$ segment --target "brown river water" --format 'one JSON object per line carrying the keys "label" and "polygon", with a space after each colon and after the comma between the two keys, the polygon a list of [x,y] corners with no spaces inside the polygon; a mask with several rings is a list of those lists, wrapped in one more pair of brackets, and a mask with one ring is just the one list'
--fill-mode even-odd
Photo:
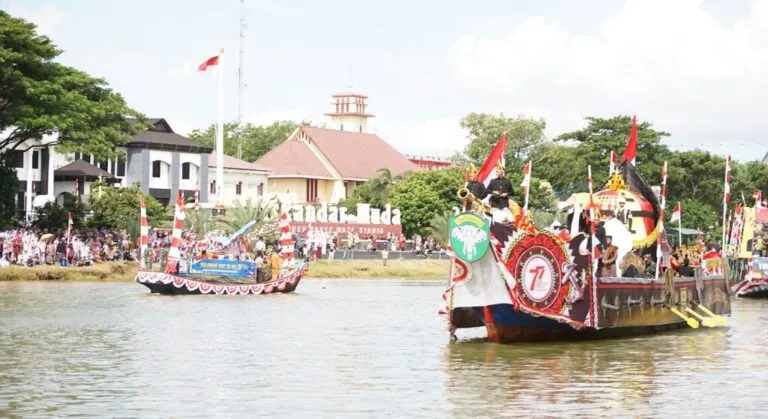
{"label": "brown river water", "polygon": [[70,283],[0,283],[0,417],[215,417],[230,418],[268,416],[309,417],[588,417],[695,417],[700,418],[763,417],[768,391],[768,301],[735,300],[728,328],[678,332],[649,337],[581,343],[498,345],[482,342],[483,331],[459,331],[460,341],[450,345],[444,321],[437,314],[444,281],[355,280],[305,280],[294,295],[252,296],[196,296],[168,297],[152,295],[139,284]]}

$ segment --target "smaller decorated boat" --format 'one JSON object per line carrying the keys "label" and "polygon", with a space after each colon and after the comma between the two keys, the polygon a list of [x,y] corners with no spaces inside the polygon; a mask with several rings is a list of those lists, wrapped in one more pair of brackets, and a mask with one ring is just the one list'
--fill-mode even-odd
{"label": "smaller decorated boat", "polygon": [[746,272],[742,280],[732,286],[732,291],[737,297],[748,298],[768,298],[768,257],[754,257],[747,263]]}
{"label": "smaller decorated boat", "polygon": [[[148,245],[148,225],[143,197],[140,196],[141,212],[141,250],[141,266],[134,280],[150,289],[152,293],[168,295],[210,294],[215,295],[237,295],[285,293],[293,292],[308,269],[308,264],[304,262],[295,263],[293,255],[293,240],[286,214],[282,214],[280,222],[281,233],[279,267],[272,272],[261,272],[253,261],[232,260],[225,258],[208,258],[200,259],[188,264],[186,269],[181,269],[182,261],[179,248],[185,214],[185,208],[180,196],[177,200],[171,246],[168,253],[168,258],[164,272],[155,272],[142,269],[146,265],[144,259],[145,250]],[[226,241],[229,245],[248,230],[245,226]]]}
{"label": "smaller decorated boat", "polygon": [[763,233],[768,225],[768,209],[756,203],[754,207],[738,208],[731,233],[732,252],[739,258],[735,261],[731,285],[731,290],[735,296],[743,298],[768,298],[768,257],[759,256],[755,250],[757,240],[763,239]]}

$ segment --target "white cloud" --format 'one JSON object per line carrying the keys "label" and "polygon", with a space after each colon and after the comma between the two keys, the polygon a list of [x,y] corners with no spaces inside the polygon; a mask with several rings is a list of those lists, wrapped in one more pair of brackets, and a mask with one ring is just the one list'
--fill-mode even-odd
{"label": "white cloud", "polygon": [[10,10],[11,14],[22,18],[36,24],[38,33],[52,37],[58,27],[68,19],[69,14],[48,4],[47,4],[40,10],[36,12],[32,12],[22,7],[13,4]]}
{"label": "white cloud", "polygon": [[374,129],[377,134],[402,153],[421,156],[450,157],[454,152],[463,150],[467,143],[467,132],[460,127],[459,118],[443,117],[405,125],[398,129],[389,124],[384,129]]}
{"label": "white cloud", "polygon": [[[768,2],[755,0],[746,15],[728,28],[701,7],[702,0],[628,0],[621,10],[601,22],[598,36],[576,35],[560,22],[539,17],[529,17],[502,39],[471,36],[462,37],[453,44],[447,56],[457,81],[492,103],[504,103],[500,110],[513,114],[532,109],[547,120],[550,134],[580,127],[583,116],[638,113],[639,118],[652,121],[659,128],[672,132],[676,141],[682,141],[691,146],[707,140],[714,147],[720,147],[724,137],[733,133],[735,124],[748,137],[765,131],[765,105],[768,101]],[[700,132],[707,132],[707,138],[700,136]]]}
{"label": "white cloud", "polygon": [[186,63],[188,64],[183,64],[177,67],[173,67],[166,72],[166,74],[169,78],[176,79],[183,79],[188,77],[196,72],[196,67],[190,63]]}

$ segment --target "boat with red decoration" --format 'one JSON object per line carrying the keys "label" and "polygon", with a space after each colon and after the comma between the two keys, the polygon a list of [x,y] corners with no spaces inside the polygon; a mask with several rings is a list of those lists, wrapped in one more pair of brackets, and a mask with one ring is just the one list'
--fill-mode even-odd
{"label": "boat with red decoration", "polygon": [[188,261],[183,258],[179,249],[186,209],[180,196],[177,200],[171,246],[168,253],[168,258],[164,272],[155,272],[142,269],[146,265],[144,259],[145,250],[148,243],[148,225],[143,200],[140,196],[141,210],[141,235],[140,242],[141,266],[134,280],[150,289],[152,293],[171,295],[205,294],[214,295],[237,295],[287,293],[294,292],[308,268],[308,262],[294,262],[293,241],[287,216],[283,213],[280,219],[280,247],[273,250],[280,253],[280,267],[272,271],[261,272],[253,261],[230,259],[226,254],[225,248],[245,233],[254,223],[249,223],[230,237],[208,257],[193,261]]}
{"label": "boat with red decoration", "polygon": [[[486,166],[504,165],[503,153],[493,153],[479,172],[469,173],[467,187],[458,191],[464,210],[451,218],[449,228],[452,262],[448,289],[442,294],[445,307],[441,312],[448,320],[451,337],[456,340],[456,329],[486,327],[488,341],[499,343],[600,338],[652,333],[679,328],[719,327],[727,325],[724,316],[731,312],[729,285],[719,256],[709,258],[708,269],[699,267],[691,277],[677,277],[669,266],[670,249],[664,238],[662,221],[666,194],[666,162],[662,171],[663,182],[658,197],[637,171],[631,159],[624,159],[599,192],[592,193],[591,166],[588,173],[589,189],[586,202],[574,202],[568,217],[569,234],[558,235],[535,227],[525,210],[511,200],[504,216],[477,198],[470,190],[482,190],[481,184],[488,188],[495,176]],[[524,181],[522,186],[525,196],[528,184]]]}

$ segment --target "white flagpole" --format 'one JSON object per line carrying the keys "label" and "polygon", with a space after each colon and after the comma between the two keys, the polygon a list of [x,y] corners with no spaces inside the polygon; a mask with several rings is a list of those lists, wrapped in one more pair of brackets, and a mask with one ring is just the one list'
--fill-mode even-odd
{"label": "white flagpole", "polygon": [[726,218],[728,207],[728,196],[730,192],[729,187],[729,180],[730,162],[731,158],[729,154],[726,160],[724,179],[723,209],[722,238],[721,245],[724,253],[725,245],[725,241],[727,220]]}
{"label": "white flagpole", "polygon": [[529,161],[528,166],[528,172],[526,176],[526,181],[527,181],[525,198],[524,205],[524,212],[523,212],[526,216],[528,213],[528,207],[530,191],[531,186],[532,168],[532,161]]}
{"label": "white flagpole", "polygon": [[223,75],[224,73],[222,56],[224,52],[224,48],[221,48],[219,53],[218,66],[218,107],[216,141],[216,148],[217,152],[216,157],[216,202],[217,206],[222,204],[221,191],[224,186],[223,163],[224,136],[223,127]]}
{"label": "white flagpole", "polygon": [[680,211],[680,213],[678,217],[678,225],[679,241],[678,246],[681,246],[682,244],[682,228],[681,224],[682,214],[682,209],[681,202],[678,203],[678,204]]}

